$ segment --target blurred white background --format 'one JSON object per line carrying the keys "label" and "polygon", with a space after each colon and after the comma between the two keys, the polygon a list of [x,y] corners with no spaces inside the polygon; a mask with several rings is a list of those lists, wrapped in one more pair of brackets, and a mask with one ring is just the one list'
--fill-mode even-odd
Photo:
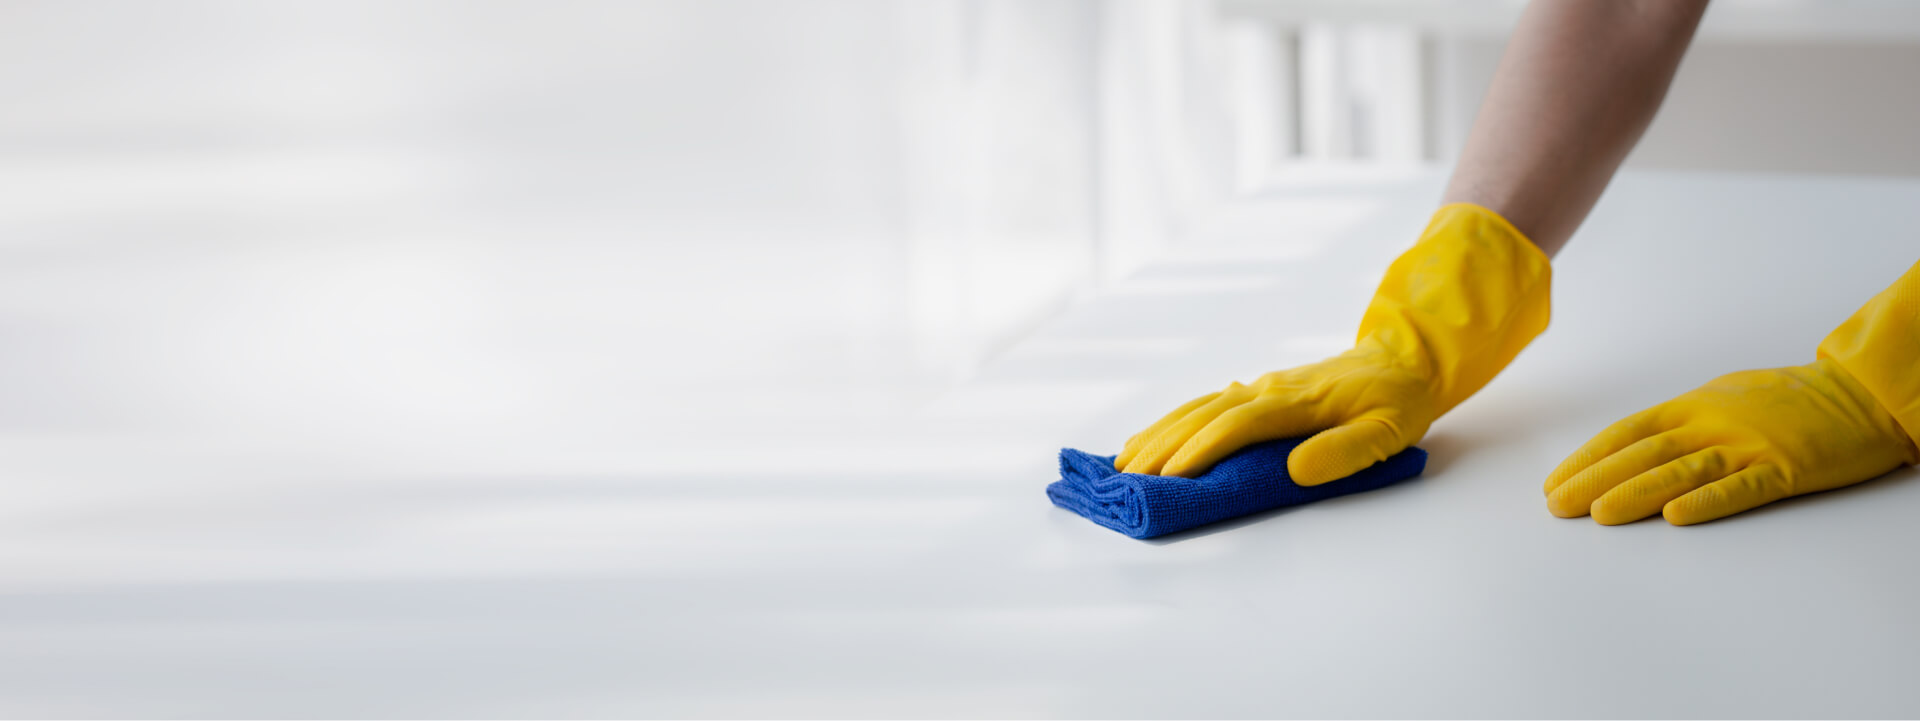
{"label": "blurred white background", "polygon": [[[584,423],[620,434],[789,409],[807,418],[896,412],[960,378],[1067,305],[1101,292],[1192,232],[1221,203],[1268,186],[1277,173],[1312,188],[1317,173],[1444,164],[1457,151],[1520,3],[1501,0],[1322,2],[1307,0],[892,0],[567,2],[93,2],[0,4],[0,233],[11,351],[5,357],[6,423],[17,432],[216,425],[241,433],[388,437],[418,423],[495,438]],[[1920,175],[1920,145],[1908,138],[1920,108],[1920,7],[1889,1],[1724,0],[1716,4],[1662,114],[1631,165],[1661,169]]]}
{"label": "blurred white background", "polygon": [[[0,458],[0,606],[10,709],[98,715],[97,689],[115,688],[146,714],[236,709],[357,713],[441,712],[458,694],[392,680],[436,663],[499,682],[500,709],[547,710],[565,684],[520,667],[473,667],[501,656],[370,654],[301,644],[338,599],[348,639],[384,639],[411,598],[460,605],[469,587],[403,597],[353,582],[592,575],[678,582],[627,592],[688,618],[770,590],[726,574],[884,568],[1003,517],[1000,493],[1038,511],[1054,447],[1108,442],[1214,379],[1310,360],[1343,347],[1379,270],[1431,209],[1436,179],[1460,146],[1521,3],[1504,0],[605,0],[456,2],[452,0],[0,0]],[[1718,0],[1632,168],[1693,173],[1920,177],[1920,4],[1888,0]],[[626,643],[607,655],[700,646],[694,630],[626,625],[612,601],[520,606],[509,593],[424,645],[480,637],[536,653],[555,637],[515,613],[577,611]],[[270,647],[218,646],[201,668],[169,663],[203,637],[173,634],[202,605],[284,631]],[[1179,317],[1169,301],[1228,292],[1312,309],[1251,338],[1219,318]],[[674,709],[769,713],[680,662],[639,656],[640,668],[688,695]],[[952,701],[961,709],[1045,711],[1017,684]],[[260,597],[224,585],[292,579],[336,585]],[[249,679],[262,705],[218,705],[220,678]],[[995,548],[1046,572],[1064,556],[1057,546]],[[1055,624],[1015,609],[965,628]],[[1050,337],[1049,324],[1100,301],[1109,309]],[[336,679],[336,688],[279,686],[278,674]],[[1336,290],[1304,300],[1283,294],[1308,277]],[[1834,288],[1831,310],[1853,308],[1872,292]],[[1092,625],[1161,613],[1118,606]],[[1179,383],[1147,383],[1178,355]]]}

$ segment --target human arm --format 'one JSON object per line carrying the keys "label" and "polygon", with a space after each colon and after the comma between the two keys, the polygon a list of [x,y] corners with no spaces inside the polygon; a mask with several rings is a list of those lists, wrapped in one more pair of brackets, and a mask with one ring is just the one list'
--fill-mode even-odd
{"label": "human arm", "polygon": [[1705,10],[1707,0],[1537,0],[1528,5],[1513,32],[1441,202],[1467,202],[1487,207],[1502,215],[1550,256],[1557,253],[1592,209],[1611,177],[1653,119]]}
{"label": "human arm", "polygon": [[1123,472],[1193,477],[1240,447],[1265,440],[1319,434],[1298,446],[1289,457],[1289,472],[1297,484],[1314,485],[1345,477],[1418,441],[1437,418],[1485,385],[1547,325],[1551,254],[1564,244],[1653,115],[1698,21],[1706,0],[1538,0],[1528,8],[1514,34],[1440,208],[1414,248],[1393,263],[1364,316],[1354,349],[1319,363],[1264,375],[1250,384],[1237,383],[1179,407],[1130,439],[1115,461]]}

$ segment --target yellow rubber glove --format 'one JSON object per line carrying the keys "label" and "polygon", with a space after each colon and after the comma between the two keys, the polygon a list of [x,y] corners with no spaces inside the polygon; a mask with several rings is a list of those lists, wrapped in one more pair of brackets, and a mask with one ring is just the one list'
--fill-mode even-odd
{"label": "yellow rubber glove", "polygon": [[1549,510],[1562,518],[1588,515],[1607,525],[1628,523],[1660,512],[1672,524],[1685,525],[1718,519],[1788,497],[1847,486],[1920,460],[1920,343],[1920,263],[1821,342],[1816,361],[1808,365],[1733,373],[1612,425],[1564,461],[1545,481]]}
{"label": "yellow rubber glove", "polygon": [[1416,245],[1393,262],[1363,318],[1355,348],[1316,364],[1266,374],[1250,385],[1237,384],[1184,404],[1129,440],[1115,464],[1125,472],[1192,477],[1204,472],[1237,449],[1261,441],[1318,433],[1294,449],[1288,461],[1290,477],[1300,485],[1316,485],[1351,475],[1419,441],[1433,421],[1485,385],[1548,325],[1550,265],[1546,256],[1498,213],[1473,204],[1451,204],[1437,211]]}

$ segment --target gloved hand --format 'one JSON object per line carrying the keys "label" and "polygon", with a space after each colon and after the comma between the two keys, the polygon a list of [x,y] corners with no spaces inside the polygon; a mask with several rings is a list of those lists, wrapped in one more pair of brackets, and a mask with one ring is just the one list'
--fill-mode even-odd
{"label": "gloved hand", "polygon": [[1564,518],[1590,514],[1597,522],[1610,525],[1627,523],[1661,512],[1671,524],[1686,525],[1725,517],[1787,497],[1842,487],[1872,478],[1904,464],[1920,462],[1920,272],[1919,263],[1897,282],[1821,342],[1816,361],[1808,365],[1733,373],[1614,424],[1584,445],[1552,472],[1545,482],[1549,511]]}
{"label": "gloved hand", "polygon": [[1355,348],[1318,363],[1264,375],[1251,385],[1234,384],[1181,406],[1129,440],[1114,462],[1123,472],[1193,477],[1246,444],[1319,432],[1289,454],[1289,475],[1298,485],[1316,485],[1351,475],[1419,441],[1433,421],[1485,385],[1546,327],[1549,315],[1550,266],[1547,257],[1499,214],[1474,204],[1452,204],[1439,209],[1415,246],[1393,262],[1363,318]]}

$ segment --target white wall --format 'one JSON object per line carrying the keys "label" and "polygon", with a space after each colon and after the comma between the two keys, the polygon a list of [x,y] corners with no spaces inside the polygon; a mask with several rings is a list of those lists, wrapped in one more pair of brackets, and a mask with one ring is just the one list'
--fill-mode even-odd
{"label": "white wall", "polygon": [[1884,43],[1846,43],[1730,41],[1707,40],[1690,53],[1655,124],[1643,140],[1631,162],[1636,167],[1731,171],[1920,176],[1920,42]]}

